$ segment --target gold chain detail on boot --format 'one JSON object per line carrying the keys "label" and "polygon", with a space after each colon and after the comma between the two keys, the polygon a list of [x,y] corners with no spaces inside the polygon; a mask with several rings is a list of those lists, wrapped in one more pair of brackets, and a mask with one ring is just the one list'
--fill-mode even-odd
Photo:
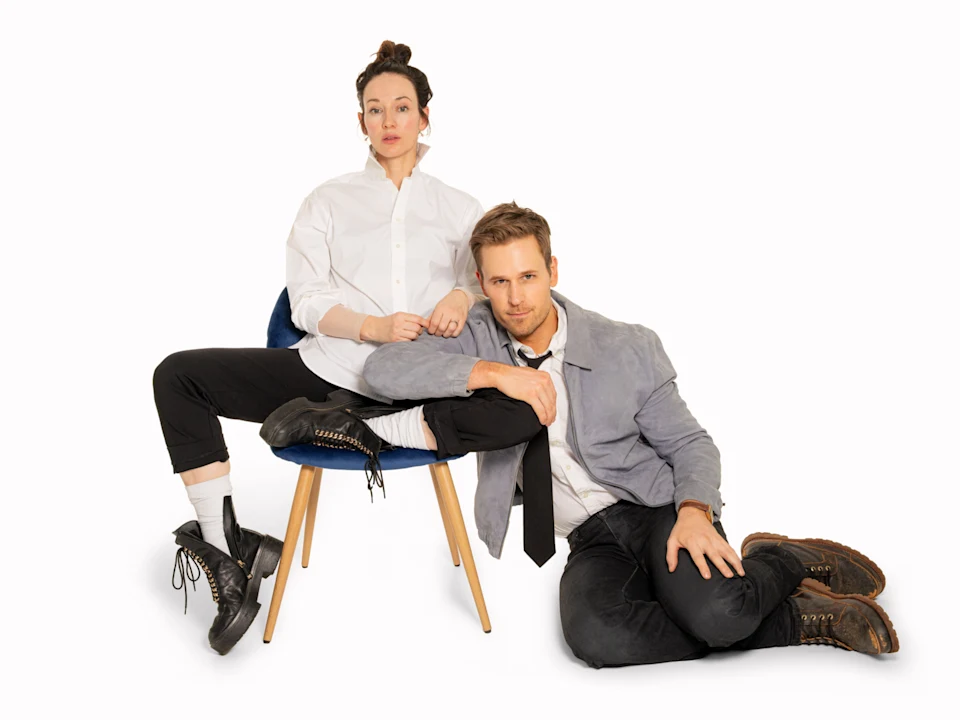
{"label": "gold chain detail on boot", "polygon": [[[344,434],[318,429],[314,433],[318,439],[313,444],[320,446],[331,447],[335,449],[342,449],[346,445],[360,451],[369,456],[373,455],[372,451],[366,447],[359,441]],[[321,441],[328,440],[340,441],[340,445],[327,444]]]}
{"label": "gold chain detail on boot", "polygon": [[184,549],[198,564],[202,568],[206,575],[211,589],[214,601],[219,605],[219,594],[213,573],[200,556],[188,548],[184,547]]}

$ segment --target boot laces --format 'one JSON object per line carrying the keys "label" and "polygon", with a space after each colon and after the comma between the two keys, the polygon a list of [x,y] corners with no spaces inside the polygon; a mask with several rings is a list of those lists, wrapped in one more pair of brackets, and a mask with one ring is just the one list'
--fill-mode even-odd
{"label": "boot laces", "polygon": [[838,645],[837,641],[833,636],[833,629],[834,613],[818,613],[814,612],[801,614],[801,619],[804,624],[806,637],[801,638],[801,643],[806,644],[817,644]]}
{"label": "boot laces", "polygon": [[315,432],[316,439],[312,443],[319,446],[340,449],[357,450],[369,456],[364,466],[367,482],[367,486],[373,503],[373,485],[380,487],[385,499],[385,490],[381,464],[378,457],[373,451],[358,440],[345,434],[332,432],[318,428]]}
{"label": "boot laces", "polygon": [[186,615],[188,594],[186,583],[188,579],[193,585],[194,590],[196,590],[196,581],[200,579],[201,567],[206,575],[210,586],[214,601],[219,605],[219,594],[213,574],[202,558],[189,549],[181,546],[177,551],[171,580],[174,590],[183,589],[185,600],[184,611]]}
{"label": "boot laces", "polygon": [[807,572],[807,576],[817,580],[830,588],[830,578],[836,574],[836,568],[827,563],[826,565],[811,565],[806,568]]}

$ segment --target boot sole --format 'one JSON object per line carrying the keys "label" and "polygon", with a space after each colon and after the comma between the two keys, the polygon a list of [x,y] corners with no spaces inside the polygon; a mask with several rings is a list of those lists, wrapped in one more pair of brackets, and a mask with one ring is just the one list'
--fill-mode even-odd
{"label": "boot sole", "polygon": [[822,583],[811,578],[805,578],[800,584],[835,599],[854,599],[865,605],[869,606],[880,618],[886,629],[890,639],[890,651],[878,654],[891,654],[899,651],[899,640],[892,622],[887,614],[879,604],[864,595],[835,593],[828,587]]}
{"label": "boot sole", "polygon": [[[271,413],[265,420],[261,427],[259,434],[263,440],[273,447],[286,447],[290,445],[280,444],[281,440],[277,435],[278,428],[282,427],[298,415],[310,412],[328,412],[346,407],[354,402],[353,398],[343,399],[342,395],[338,398],[330,398],[340,391],[333,391],[325,402],[319,403],[303,398],[298,398],[290,401]],[[279,409],[283,409],[283,413],[278,414]]]}
{"label": "boot sole", "polygon": [[760,540],[785,541],[799,543],[816,543],[835,549],[848,552],[859,560],[879,577],[880,582],[877,590],[862,597],[875,598],[884,590],[886,584],[885,575],[876,563],[861,552],[845,545],[830,540],[809,538],[803,539],[790,538],[786,536],[777,534],[760,532],[749,535],[743,541],[741,547],[741,557],[746,556],[746,548],[749,543]]}
{"label": "boot sole", "polygon": [[259,612],[261,605],[257,600],[261,581],[274,573],[279,563],[283,542],[266,534],[254,559],[249,575],[243,603],[240,611],[218,637],[211,641],[211,647],[221,655],[225,655],[236,644],[249,628]]}

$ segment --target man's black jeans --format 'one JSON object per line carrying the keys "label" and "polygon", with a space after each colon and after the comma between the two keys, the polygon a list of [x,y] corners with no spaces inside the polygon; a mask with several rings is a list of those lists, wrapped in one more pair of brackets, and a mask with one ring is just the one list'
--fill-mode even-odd
{"label": "man's black jeans", "polygon": [[[648,507],[621,501],[592,516],[568,536],[571,551],[560,584],[560,616],[564,636],[575,655],[593,667],[628,665],[698,658],[715,649],[748,649],[799,644],[799,611],[790,596],[804,577],[803,564],[788,551],[776,547],[759,551],[742,560],[746,576],[727,579],[708,561],[712,577],[705,581],[687,551],[680,549],[678,567],[670,574],[666,559],[666,544],[677,517],[674,506]],[[718,521],[714,526],[725,539],[723,528]]]}

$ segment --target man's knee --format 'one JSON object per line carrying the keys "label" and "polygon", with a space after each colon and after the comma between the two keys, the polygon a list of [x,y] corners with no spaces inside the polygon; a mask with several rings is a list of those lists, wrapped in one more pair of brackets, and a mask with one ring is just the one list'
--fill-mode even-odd
{"label": "man's knee", "polygon": [[753,633],[762,619],[746,607],[746,595],[742,587],[742,580],[735,577],[718,583],[713,591],[705,596],[700,604],[685,611],[683,617],[678,619],[682,627],[689,633],[712,648],[728,647]]}
{"label": "man's knee", "polygon": [[590,666],[596,668],[637,664],[654,661],[644,657],[643,650],[629,633],[623,629],[629,607],[627,603],[607,608],[600,608],[590,601],[589,587],[564,587],[561,582],[560,605],[560,619],[564,638],[574,655]]}

